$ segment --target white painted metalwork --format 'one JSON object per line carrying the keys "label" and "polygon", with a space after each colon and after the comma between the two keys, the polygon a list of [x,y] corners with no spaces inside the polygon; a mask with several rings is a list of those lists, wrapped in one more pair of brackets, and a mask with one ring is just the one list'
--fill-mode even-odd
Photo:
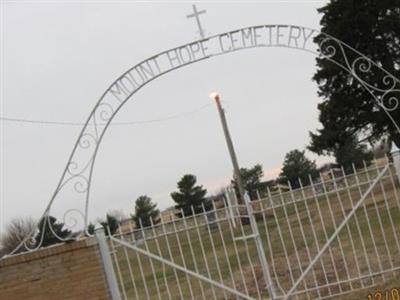
{"label": "white painted metalwork", "polygon": [[119,293],[118,283],[116,279],[113,265],[108,245],[105,236],[104,230],[101,226],[101,228],[96,229],[95,234],[99,247],[100,254],[102,260],[108,286],[111,296],[111,300],[121,300],[120,291]]}
{"label": "white painted metalwork", "polygon": [[[353,174],[345,174],[343,168],[327,172],[328,178],[319,178],[307,186],[300,185],[300,189],[289,189],[288,193],[280,191],[267,193],[267,197],[251,202],[263,208],[258,211],[271,215],[270,219],[263,217],[265,233],[269,237],[265,247],[274,285],[277,293],[277,299],[307,298],[312,299],[320,299],[336,297],[362,289],[371,288],[376,284],[392,280],[400,275],[400,188],[393,163],[387,161],[375,161],[369,166],[365,165],[358,169],[353,165]],[[288,276],[281,276],[287,272]],[[270,244],[275,243],[275,248]]]}
{"label": "white painted metalwork", "polygon": [[[367,191],[363,195],[361,198],[352,209],[349,214],[347,214],[345,218],[341,224],[337,227],[335,231],[330,237],[323,247],[313,259],[285,296],[284,298],[285,300],[289,298],[308,274],[313,268],[314,266],[325,252],[330,246],[333,241],[338,237],[338,235],[355,213],[357,210],[363,203],[373,190],[378,182],[380,181],[382,177],[388,170],[389,166],[386,166],[379,174],[369,187]],[[347,264],[345,262],[346,273],[349,278],[349,273],[347,269]],[[340,246],[341,251],[344,257],[345,256],[343,250],[342,246]]]}
{"label": "white painted metalwork", "polygon": [[[214,206],[212,210],[204,209],[202,213],[196,215],[188,216],[168,222],[162,221],[152,226],[118,233],[110,238],[114,260],[120,284],[120,289],[125,299],[140,299],[145,298],[154,299],[205,299],[209,297],[215,299],[227,299],[233,296],[243,299],[257,299],[261,298],[267,285],[264,280],[258,259],[251,254],[256,250],[256,238],[248,235],[246,241],[235,238],[250,230],[237,221],[239,228],[233,229],[228,207],[218,208]],[[136,282],[139,275],[143,278],[141,283],[144,289],[140,292]],[[245,275],[244,268],[252,274],[250,278]],[[240,247],[239,244],[246,244],[246,247]],[[258,281],[265,282],[259,286]],[[232,209],[244,208],[236,206]],[[149,295],[146,291],[153,291]]]}
{"label": "white painted metalwork", "polygon": [[235,216],[234,209],[238,204],[237,202],[237,198],[234,190],[233,187],[228,187],[224,189],[224,195],[226,202],[227,207],[228,205],[229,211],[229,215],[232,222],[233,227],[236,228],[236,222],[235,220],[237,216]]}
{"label": "white painted metalwork", "polygon": [[[276,190],[258,191],[259,198],[250,202],[246,195],[246,206],[239,205],[235,202],[233,188],[227,188],[227,197],[231,201],[225,201],[223,207],[213,207],[196,215],[193,208],[190,216],[177,217],[169,222],[162,221],[149,227],[121,232],[110,238],[114,261],[121,291],[125,299],[228,299],[232,298],[247,299],[318,299],[333,298],[362,290],[366,292],[375,285],[400,277],[400,185],[393,162],[388,159],[382,159],[368,164],[353,166],[353,172],[346,175],[344,167],[328,171],[317,178],[311,178],[309,186],[299,180],[300,188],[292,189],[289,184],[285,193],[280,185]],[[243,216],[250,220],[250,224],[242,224]]]}

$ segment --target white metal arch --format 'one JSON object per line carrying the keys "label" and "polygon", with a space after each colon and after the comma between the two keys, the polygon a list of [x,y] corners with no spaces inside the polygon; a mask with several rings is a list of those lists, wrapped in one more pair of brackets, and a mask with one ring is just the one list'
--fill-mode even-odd
{"label": "white metal arch", "polygon": [[[383,111],[400,134],[400,124],[392,117],[391,112],[400,109],[400,80],[359,52],[343,42],[331,36],[310,28],[286,24],[274,24],[247,27],[219,34],[187,44],[161,52],[142,61],[129,69],[116,79],[104,92],[90,113],[74,145],[56,188],[42,216],[46,221],[42,226],[49,225],[51,231],[61,241],[65,240],[58,236],[51,227],[49,216],[60,192],[67,186],[72,186],[77,195],[81,200],[82,207],[71,207],[64,212],[64,223],[69,223],[75,213],[81,220],[73,220],[72,229],[85,232],[88,222],[88,209],[92,176],[97,152],[108,127],[118,112],[131,97],[142,88],[157,78],[165,74],[197,62],[241,50],[254,48],[283,47],[303,51],[326,58],[350,74],[368,91],[378,107]],[[41,243],[30,249],[26,242],[37,232],[33,231],[11,254],[15,254],[23,246],[32,251],[40,247]],[[363,76],[371,72],[378,72],[380,81],[375,82],[367,82]],[[313,37],[320,34],[326,37],[317,45],[313,43]],[[351,60],[347,54],[351,52]]]}

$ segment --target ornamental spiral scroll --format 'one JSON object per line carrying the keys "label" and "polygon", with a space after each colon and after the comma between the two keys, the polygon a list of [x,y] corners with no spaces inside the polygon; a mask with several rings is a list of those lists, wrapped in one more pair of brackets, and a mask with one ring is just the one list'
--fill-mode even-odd
{"label": "ornamental spiral scroll", "polygon": [[[375,101],[378,107],[382,108],[398,131],[400,132],[399,123],[394,120],[391,113],[400,109],[400,80],[388,72],[379,65],[370,59],[346,44],[335,38],[322,33],[319,34],[325,37],[318,42],[320,57],[327,59],[346,71],[356,79],[371,96]],[[380,81],[370,82],[371,78],[379,78]]]}
{"label": "ornamental spiral scroll", "polygon": [[379,100],[380,100],[381,105],[388,111],[391,112],[399,109],[400,89],[391,89],[393,90],[388,90],[383,93]]}
{"label": "ornamental spiral scroll", "polygon": [[[93,169],[98,149],[110,123],[121,108],[136,92],[152,81],[165,74],[200,61],[241,50],[259,47],[277,47],[290,48],[311,53],[320,58],[326,58],[353,76],[376,102],[377,106],[383,110],[400,135],[399,120],[395,120],[391,114],[399,109],[400,80],[364,55],[336,38],[306,27],[291,25],[274,24],[247,27],[213,36],[161,52],[139,63],[126,71],[107,88],[94,107],[81,131],[55,190],[40,220],[45,220],[39,224],[46,226],[59,241],[64,241],[73,237],[60,237],[52,226],[50,219],[55,203],[60,197],[61,192],[72,186],[72,191],[68,196],[67,202],[60,203],[70,207],[62,207],[62,219],[74,233],[75,239],[87,234],[89,200]],[[42,244],[44,237],[44,226],[41,231],[43,236],[37,236],[38,229],[33,230],[10,255],[23,250],[32,251],[38,249]],[[373,73],[375,78],[378,71],[380,75],[378,82],[369,82],[364,75]],[[288,36],[287,41],[283,42],[283,29],[287,29]],[[316,35],[321,36],[316,45],[311,42]],[[233,41],[242,42],[239,48]],[[174,61],[170,60],[171,55],[178,58]],[[39,243],[32,244],[33,238]],[[270,37],[274,31],[276,36]],[[72,218],[72,214],[77,215]]]}

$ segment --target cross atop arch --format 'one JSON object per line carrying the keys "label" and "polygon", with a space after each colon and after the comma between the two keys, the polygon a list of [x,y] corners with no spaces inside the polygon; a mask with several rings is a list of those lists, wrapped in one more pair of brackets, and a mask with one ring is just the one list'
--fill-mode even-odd
{"label": "cross atop arch", "polygon": [[202,10],[198,11],[196,6],[197,5],[193,4],[193,14],[187,15],[187,19],[195,17],[199,30],[199,33],[202,39],[206,38],[205,37],[205,33],[204,30],[201,25],[200,18],[199,16],[206,13],[206,10]]}

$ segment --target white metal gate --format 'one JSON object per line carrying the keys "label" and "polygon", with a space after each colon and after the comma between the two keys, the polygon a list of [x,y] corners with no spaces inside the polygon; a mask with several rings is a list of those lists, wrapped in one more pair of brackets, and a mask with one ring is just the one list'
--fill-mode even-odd
{"label": "white metal gate", "polygon": [[[366,298],[369,291],[373,292],[380,287],[394,287],[396,278],[400,276],[400,247],[399,243],[400,231],[400,192],[396,172],[391,163],[380,164],[376,161],[373,166],[356,170],[355,166],[352,174],[346,175],[343,169],[329,171],[329,178],[320,178],[309,186],[285,192],[270,193],[269,197],[253,202],[262,217],[266,236],[265,246],[273,280],[275,298],[324,299],[351,293],[351,299]],[[362,291],[356,296],[357,290]]]}
{"label": "white metal gate", "polygon": [[196,215],[159,223],[143,230],[133,230],[128,233],[121,233],[110,238],[112,253],[123,299],[205,299],[209,298],[218,299],[258,299],[267,297],[267,284],[261,267],[265,258],[258,255],[257,244],[262,245],[257,233],[257,226],[252,228],[251,224],[243,225],[239,218],[250,220],[254,216],[244,213],[247,207],[237,205],[218,208],[214,206],[212,210],[204,210]]}
{"label": "white metal gate", "polygon": [[[357,169],[354,165],[352,174],[346,174],[343,168],[330,171],[311,181],[310,185],[295,189],[268,191],[244,207],[231,200],[231,205],[215,204],[212,209],[193,216],[164,221],[147,228],[122,232],[110,238],[110,243],[122,299],[295,299],[320,299],[340,297],[350,293],[351,297],[364,298],[373,289],[394,286],[400,275],[400,186],[393,163],[385,160]],[[230,192],[227,197],[233,199],[234,193]],[[243,222],[249,216],[251,223]]]}

